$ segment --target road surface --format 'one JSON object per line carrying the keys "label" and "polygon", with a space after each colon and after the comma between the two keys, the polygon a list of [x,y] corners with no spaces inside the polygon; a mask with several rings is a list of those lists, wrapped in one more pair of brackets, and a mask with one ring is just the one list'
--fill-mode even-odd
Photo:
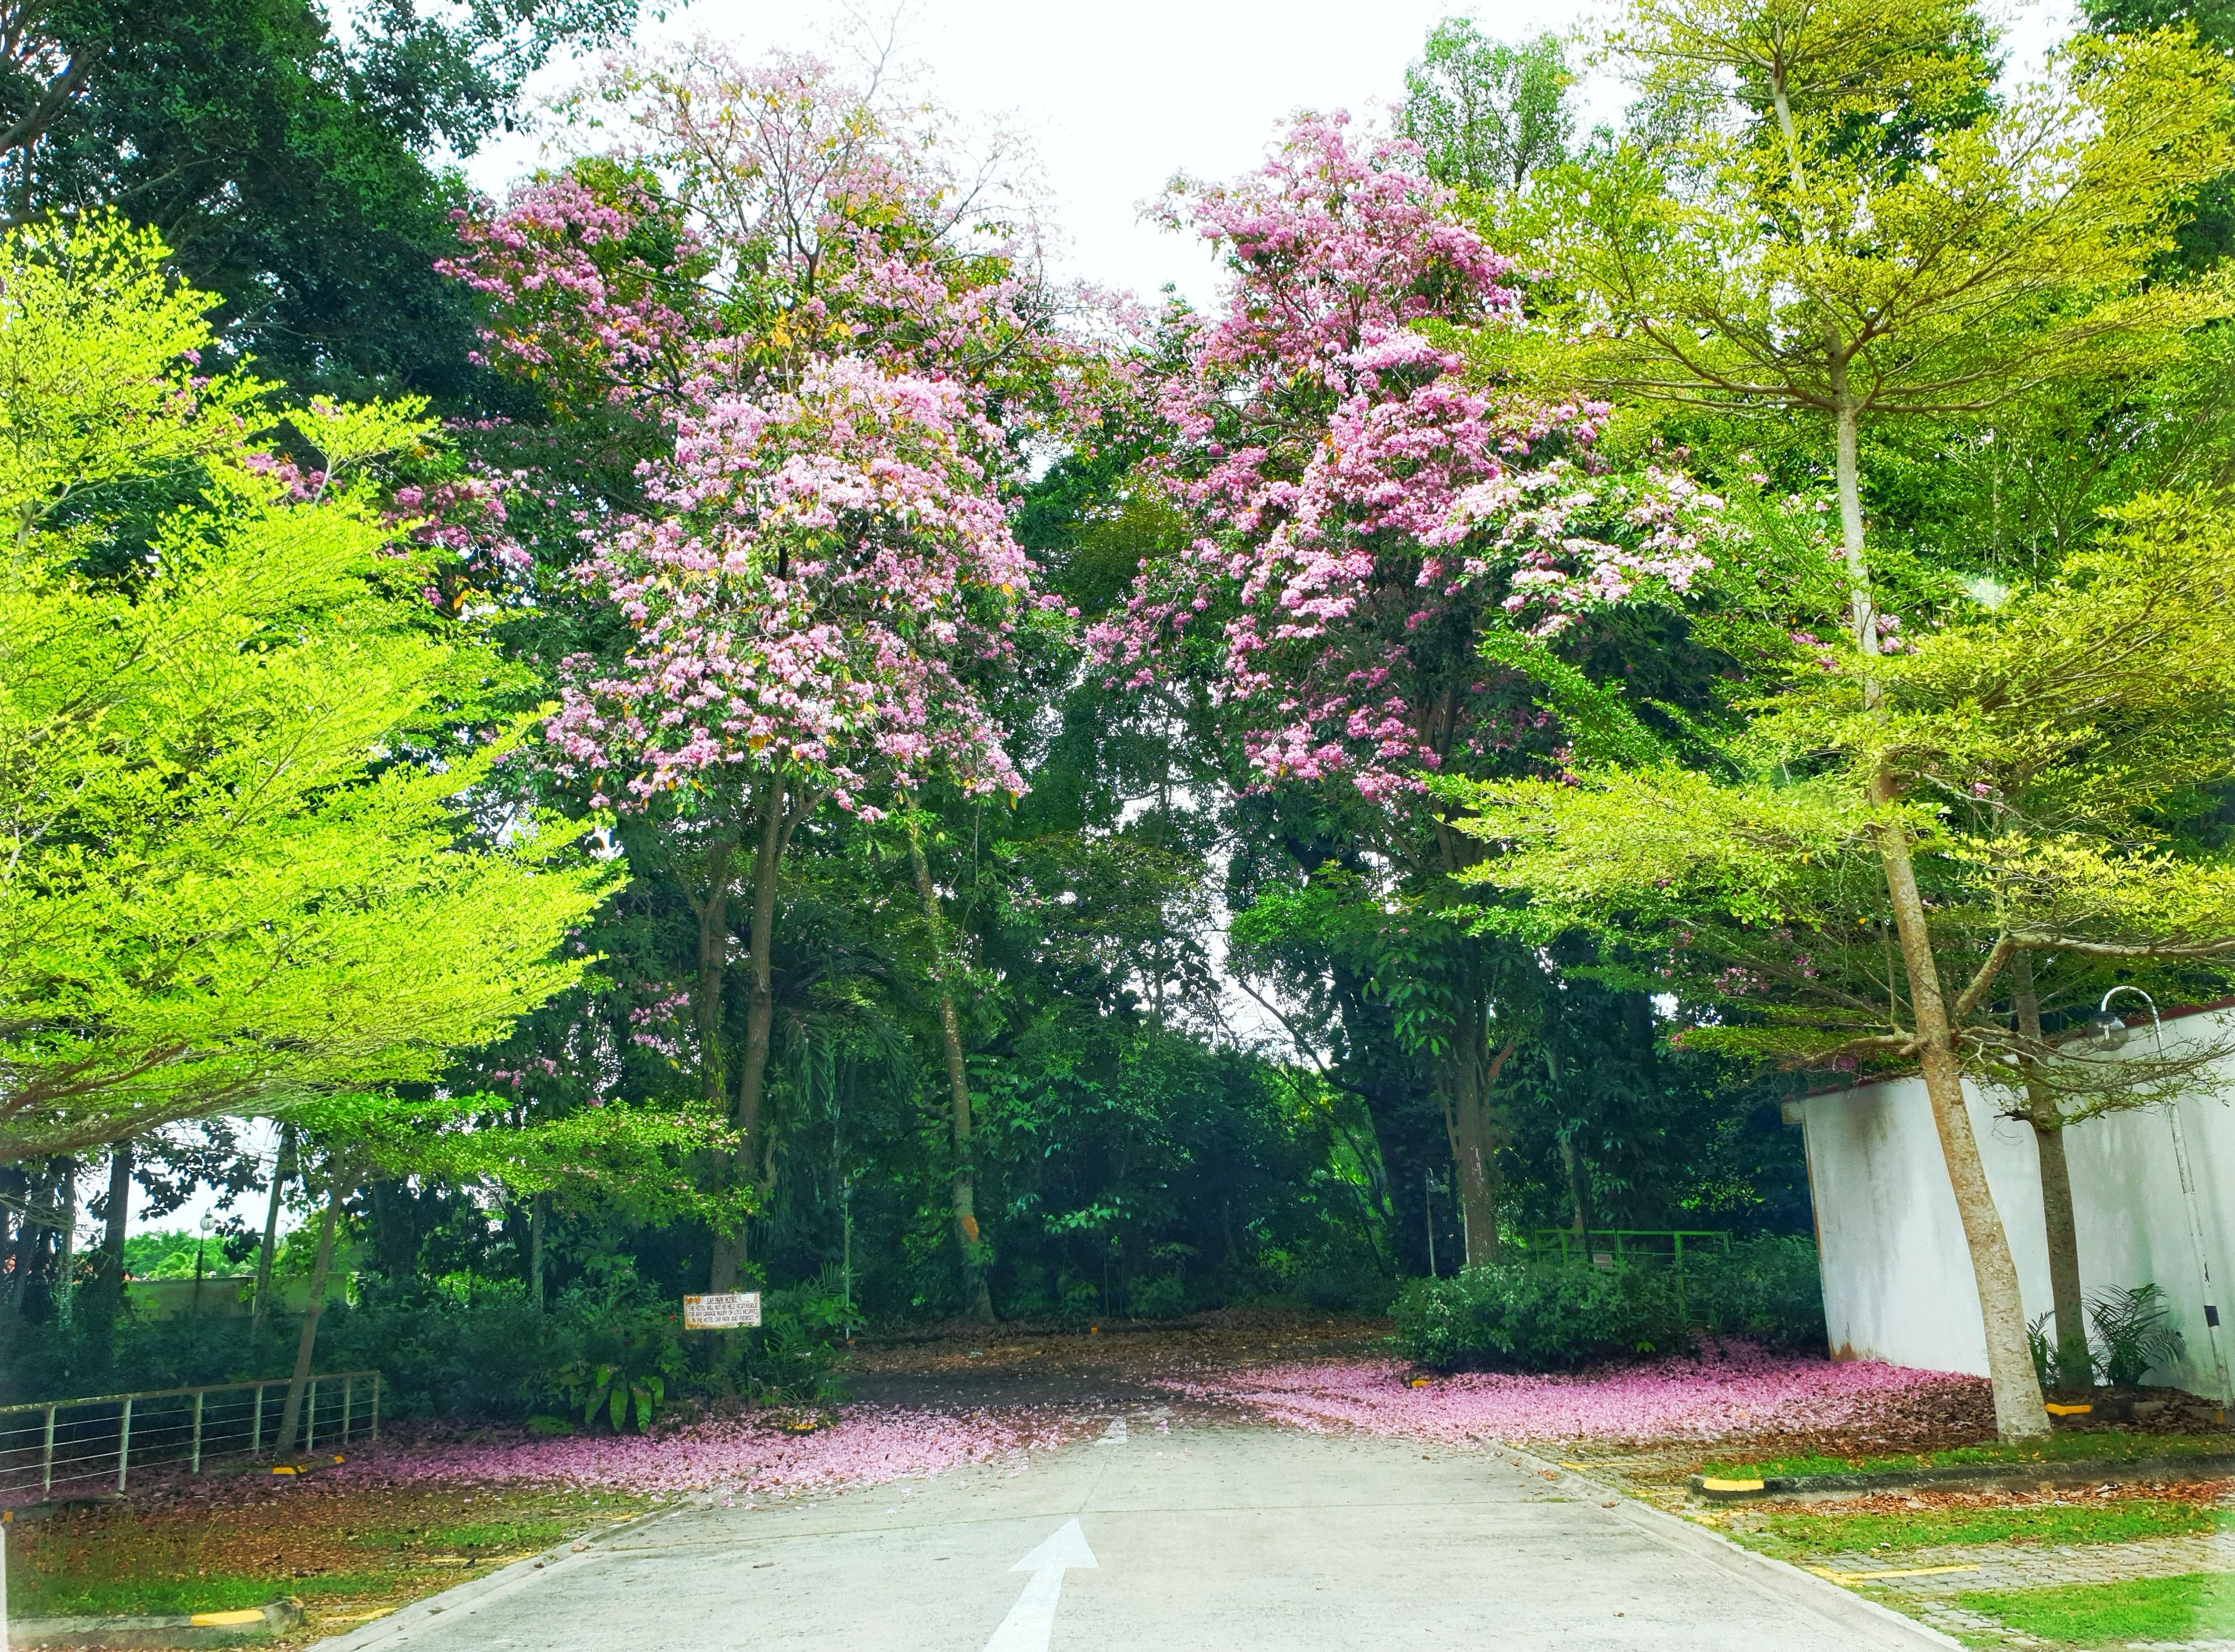
{"label": "road surface", "polygon": [[1509,1454],[1252,1426],[1171,1426],[1138,1413],[1111,1420],[1103,1439],[1035,1456],[1022,1473],[1000,1465],[752,1510],[697,1504],[617,1529],[581,1550],[561,1548],[320,1644],[322,1652],[1380,1652],[1383,1649],[1653,1649],[1655,1652],[1832,1652],[1954,1645],[1812,1577],[1733,1550],[1715,1537]]}

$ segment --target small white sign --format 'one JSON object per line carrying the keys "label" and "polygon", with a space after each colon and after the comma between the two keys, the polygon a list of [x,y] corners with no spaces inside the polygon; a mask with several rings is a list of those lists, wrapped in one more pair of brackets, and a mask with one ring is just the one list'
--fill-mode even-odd
{"label": "small white sign", "polygon": [[685,1295],[683,1299],[685,1328],[691,1330],[704,1330],[757,1328],[762,1324],[760,1293],[745,1292],[713,1295]]}

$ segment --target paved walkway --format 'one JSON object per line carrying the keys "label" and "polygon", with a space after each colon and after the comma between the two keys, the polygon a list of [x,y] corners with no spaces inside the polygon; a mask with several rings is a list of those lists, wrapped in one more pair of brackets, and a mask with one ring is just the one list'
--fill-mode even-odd
{"label": "paved walkway", "polygon": [[991,1467],[756,1511],[702,1504],[623,1528],[581,1550],[560,1550],[321,1644],[329,1652],[589,1652],[589,1649],[857,1652],[1322,1652],[1465,1647],[1798,1652],[1952,1645],[1831,1586],[1563,1476],[1498,1453],[1244,1426],[1157,1428],[1152,1417],[1113,1419],[1103,1439],[1036,1459],[1022,1473]]}

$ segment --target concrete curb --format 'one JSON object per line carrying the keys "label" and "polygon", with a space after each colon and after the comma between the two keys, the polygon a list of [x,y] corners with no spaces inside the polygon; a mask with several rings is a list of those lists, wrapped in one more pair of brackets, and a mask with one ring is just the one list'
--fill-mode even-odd
{"label": "concrete curb", "polygon": [[145,1616],[118,1615],[15,1620],[8,1625],[7,1645],[32,1648],[177,1649],[233,1647],[248,1643],[298,1628],[305,1621],[300,1602],[286,1596],[259,1609]]}
{"label": "concrete curb", "polygon": [[1647,1504],[1629,1495],[1502,1441],[1485,1439],[1485,1444],[1544,1478],[1588,1491],[1603,1503],[1609,1496],[1616,1499],[1612,1513],[1659,1541],[1701,1558],[1725,1572],[1790,1601],[1855,1634],[1861,1643],[1897,1652],[1915,1652],[1925,1647],[1963,1652],[1963,1643],[1940,1631],[1786,1563],[1752,1550],[1709,1529]]}
{"label": "concrete curb", "polygon": [[687,1502],[680,1506],[652,1511],[515,1562],[494,1572],[416,1601],[355,1629],[314,1642],[305,1652],[356,1652],[399,1640],[440,1615],[468,1611],[513,1594],[534,1583],[600,1557],[600,1551],[611,1537],[690,1511],[697,1505]]}
{"label": "concrete curb", "polygon": [[1757,1490],[1720,1490],[1704,1484],[1702,1476],[1689,1477],[1693,1491],[1712,1501],[1746,1501],[1773,1498],[1822,1494],[1843,1496],[1926,1489],[2033,1491],[2037,1485],[2083,1486],[2223,1478],[2235,1474],[2235,1452],[2186,1457],[2134,1459],[2074,1459],[2009,1465],[1950,1465],[1914,1470],[1766,1477]]}

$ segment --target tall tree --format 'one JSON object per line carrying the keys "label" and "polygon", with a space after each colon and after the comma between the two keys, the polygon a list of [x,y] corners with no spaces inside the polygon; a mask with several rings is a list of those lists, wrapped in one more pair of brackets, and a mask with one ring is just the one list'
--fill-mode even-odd
{"label": "tall tree", "polygon": [[288,413],[289,430],[321,463],[305,472],[261,449],[277,422],[256,382],[198,372],[211,298],[171,280],[159,239],[102,216],[68,227],[14,231],[1,247],[0,373],[11,416],[0,456],[0,503],[14,529],[0,592],[0,1159],[124,1141],[164,1122],[222,1111],[270,1111],[330,1091],[429,1077],[456,1049],[486,1039],[580,971],[553,954],[609,880],[601,868],[553,866],[573,834],[526,816],[497,841],[466,812],[520,725],[501,698],[513,691],[484,641],[430,611],[421,590],[442,557],[383,515],[371,473],[377,461],[425,447],[431,432],[410,408],[320,405]]}
{"label": "tall tree", "polygon": [[1503,1133],[1494,1086],[1520,1032],[1532,966],[1471,939],[1444,909],[1476,849],[1422,784],[1422,773],[1482,774],[1524,759],[1528,710],[1474,651],[1483,625],[1511,610],[1558,632],[1585,614],[1682,587],[1699,566],[1682,527],[1690,487],[1681,475],[1589,479],[1583,464],[1604,406],[1543,401],[1510,386],[1465,388],[1449,329],[1512,326],[1511,266],[1451,215],[1448,193],[1419,172],[1418,150],[1399,141],[1353,141],[1342,119],[1298,121],[1261,172],[1233,187],[1185,188],[1167,208],[1222,249],[1231,284],[1221,312],[1201,324],[1160,399],[1175,436],[1163,469],[1170,495],[1199,524],[1192,541],[1146,564],[1124,610],[1089,633],[1101,658],[1125,681],[1194,673],[1209,685],[1237,790],[1294,794],[1335,824],[1342,851],[1301,869],[1325,890],[1350,889],[1380,953],[1406,959],[1380,983],[1402,1038],[1432,1065],[1466,1216],[1468,1260],[1490,1261],[1498,1243],[1497,1157]]}
{"label": "tall tree", "polygon": [[[488,297],[488,355],[567,411],[593,421],[617,409],[637,422],[652,450],[630,508],[598,532],[579,580],[605,654],[569,665],[565,709],[547,731],[558,779],[629,818],[632,854],[658,857],[689,894],[699,934],[691,1005],[701,1090],[729,1099],[744,1155],[737,1172],[764,1189],[775,1175],[777,1134],[766,1111],[782,860],[824,802],[878,819],[880,799],[944,765],[971,791],[1022,789],[973,683],[984,663],[1006,660],[1038,613],[1030,562],[1010,539],[1000,494],[1016,472],[1015,432],[1051,396],[1056,350],[1028,221],[1005,218],[980,179],[957,172],[914,113],[799,58],[745,65],[702,49],[616,68],[598,90],[625,113],[644,164],[632,172],[594,161],[525,190],[491,223],[472,226],[454,272]],[[749,980],[739,1029],[731,1028],[724,986],[738,896]],[[726,1286],[744,1261],[741,1231],[718,1243],[711,1277]],[[574,479],[553,475],[546,493],[569,501]]]}
{"label": "tall tree", "polygon": [[1486,39],[1471,19],[1447,18],[1430,31],[1422,58],[1406,70],[1406,96],[1397,123],[1399,134],[1420,146],[1429,175],[1443,185],[1491,195],[1521,190],[1533,175],[1564,161],[1575,123],[1567,93],[1574,82],[1561,40],[1548,33],[1517,47]]}
{"label": "tall tree", "polygon": [[[1649,82],[1726,115],[1693,140],[1658,152],[1618,143],[1596,165],[1570,173],[1546,207],[1545,247],[1572,295],[1557,324],[1596,340],[1578,367],[1586,382],[1713,405],[1794,410],[1821,418],[1832,436],[1849,645],[1864,661],[1880,657],[1898,623],[1878,599],[1862,507],[1861,430],[1878,421],[1991,410],[2048,383],[2101,370],[2108,360],[2161,358],[2180,331],[2222,307],[2217,293],[2144,283],[2184,192],[2228,167],[2228,68],[2177,36],[2074,42],[2051,84],[2015,91],[1976,117],[1912,129],[1900,118],[1919,104],[1962,109],[1987,74],[1969,14],[1936,0],[1884,0],[1834,11],[1780,0],[1650,0],[1634,8],[1618,41],[1642,62]],[[1922,1065],[1977,1277],[2002,1429],[2015,1437],[2045,1431],[2014,1268],[1963,1107],[1951,993],[1935,957],[1899,764],[1890,762],[1854,803],[1878,849]],[[1877,707],[1884,690],[1865,677],[1864,699]]]}

